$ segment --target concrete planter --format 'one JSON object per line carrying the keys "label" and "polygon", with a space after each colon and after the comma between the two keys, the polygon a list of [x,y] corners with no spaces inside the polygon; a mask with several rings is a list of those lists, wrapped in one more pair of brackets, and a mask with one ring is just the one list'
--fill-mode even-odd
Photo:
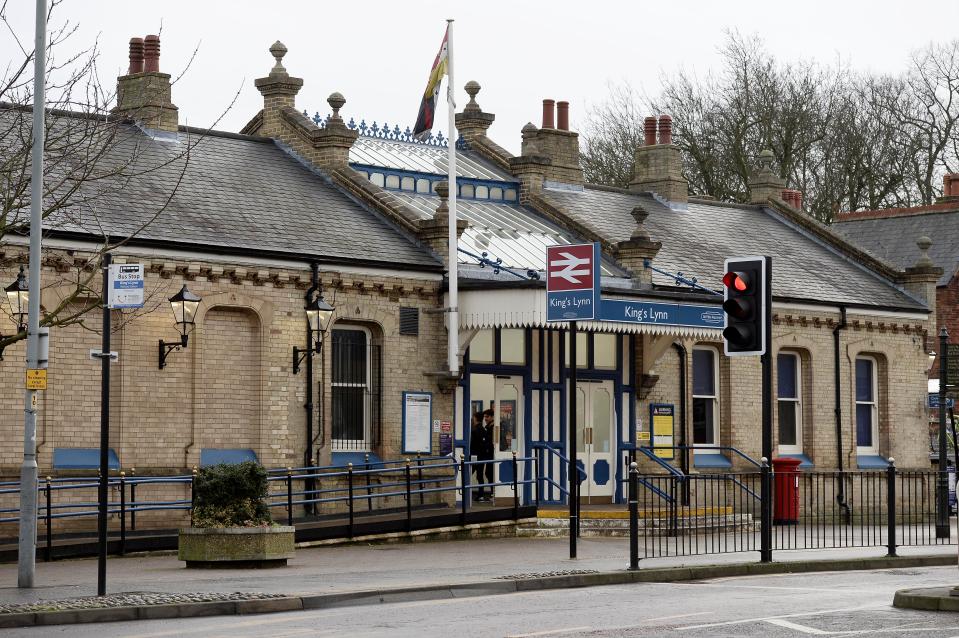
{"label": "concrete planter", "polygon": [[179,559],[186,562],[187,567],[261,567],[284,566],[294,554],[294,527],[286,526],[277,527],[231,528],[181,528],[179,534],[178,554]]}

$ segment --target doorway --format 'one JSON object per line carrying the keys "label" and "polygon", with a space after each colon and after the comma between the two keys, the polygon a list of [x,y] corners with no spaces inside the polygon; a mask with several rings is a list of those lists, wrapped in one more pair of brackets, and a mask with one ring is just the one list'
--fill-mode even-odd
{"label": "doorway", "polygon": [[615,488],[614,464],[615,416],[613,381],[598,381],[580,380],[577,384],[577,464],[587,475],[581,486],[580,499],[585,498],[587,503],[608,503],[612,501]]}
{"label": "doorway", "polygon": [[[495,487],[494,497],[512,499],[513,493],[511,484],[513,479],[512,464],[513,452],[522,459],[524,453],[523,410],[523,385],[521,376],[484,374],[472,373],[470,377],[470,414],[481,413],[487,409],[492,409],[494,417],[493,430],[495,481],[508,484]],[[519,475],[523,476],[524,468],[522,463],[518,463]]]}

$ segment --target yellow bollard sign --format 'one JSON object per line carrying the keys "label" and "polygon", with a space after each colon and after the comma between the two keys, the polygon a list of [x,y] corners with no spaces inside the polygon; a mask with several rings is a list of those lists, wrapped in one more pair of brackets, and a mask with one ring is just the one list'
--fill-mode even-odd
{"label": "yellow bollard sign", "polygon": [[47,390],[47,369],[28,369],[26,372],[26,389],[31,390]]}

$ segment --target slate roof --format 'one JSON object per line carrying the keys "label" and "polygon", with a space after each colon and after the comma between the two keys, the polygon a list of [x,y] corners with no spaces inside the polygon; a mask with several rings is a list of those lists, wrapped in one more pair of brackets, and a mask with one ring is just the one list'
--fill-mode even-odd
{"label": "slate roof", "polygon": [[873,215],[855,213],[844,216],[832,224],[832,228],[854,243],[876,256],[902,269],[914,265],[920,254],[915,240],[924,235],[932,240],[929,255],[934,264],[945,271],[938,283],[939,287],[947,285],[959,268],[959,205],[951,205],[938,210],[934,207],[905,214],[883,215],[879,214]]}
{"label": "slate roof", "polygon": [[[645,226],[653,239],[663,244],[653,264],[662,270],[697,278],[701,285],[720,291],[724,257],[738,255],[769,255],[773,257],[773,290],[776,298],[904,309],[925,309],[924,305],[876,274],[866,269],[790,224],[772,210],[755,206],[733,206],[691,202],[686,210],[672,210],[648,194],[634,194],[586,187],[583,191],[545,190],[547,199],[563,208],[577,221],[612,242],[628,240],[636,224],[630,212],[636,206],[643,206],[649,213]],[[676,285],[670,278],[654,273],[653,283],[664,286]]]}
{"label": "slate roof", "polygon": [[[388,221],[385,216],[358,203],[268,139],[214,132],[199,139],[202,132],[182,128],[173,140],[155,139],[134,125],[121,124],[115,145],[97,166],[123,166],[122,175],[83,185],[90,201],[49,217],[44,226],[53,230],[102,236],[105,231],[116,237],[136,232],[137,241],[172,242],[188,248],[255,255],[258,251],[337,263],[379,263],[388,268],[439,270],[443,267],[436,255]],[[183,156],[188,145],[197,141],[186,160]],[[150,218],[162,209],[162,213],[151,222]]]}

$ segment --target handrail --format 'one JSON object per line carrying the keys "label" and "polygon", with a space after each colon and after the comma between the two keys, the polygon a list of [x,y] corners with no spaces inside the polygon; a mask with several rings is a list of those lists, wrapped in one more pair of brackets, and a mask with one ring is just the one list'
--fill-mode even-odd
{"label": "handrail", "polygon": [[761,463],[734,447],[730,446],[717,446],[695,445],[678,445],[676,446],[655,446],[655,448],[662,449],[689,450],[713,450],[730,451],[748,462],[758,468],[762,467]]}
{"label": "handrail", "polygon": [[668,463],[664,460],[657,456],[655,454],[652,448],[644,446],[634,448],[661,467],[665,469],[679,480],[685,480],[686,476],[682,471]]}

